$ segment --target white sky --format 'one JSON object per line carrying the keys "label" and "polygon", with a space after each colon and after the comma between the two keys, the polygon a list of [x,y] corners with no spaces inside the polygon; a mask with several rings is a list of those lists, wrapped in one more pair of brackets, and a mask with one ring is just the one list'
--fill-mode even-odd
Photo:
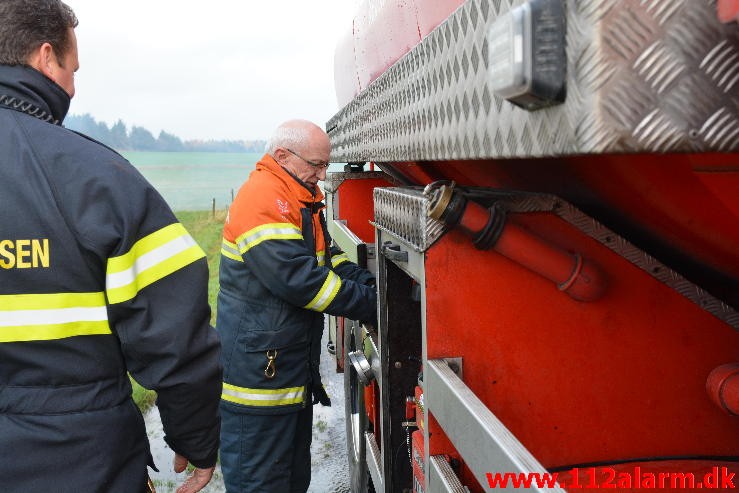
{"label": "white sky", "polygon": [[90,113],[93,117],[110,125],[120,118],[130,127],[134,125],[147,127],[156,137],[162,129],[185,139],[267,139],[278,124],[292,118],[305,118],[323,126],[338,110],[334,91],[333,60],[337,41],[350,31],[352,19],[360,0],[155,0],[64,0],[75,12],[80,22],[76,30],[81,67],[76,76],[76,93],[69,112],[76,114]]}

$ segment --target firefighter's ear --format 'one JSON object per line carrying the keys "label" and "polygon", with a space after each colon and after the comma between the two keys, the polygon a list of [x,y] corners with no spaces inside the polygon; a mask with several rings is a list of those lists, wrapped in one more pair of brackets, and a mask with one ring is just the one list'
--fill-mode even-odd
{"label": "firefighter's ear", "polygon": [[274,152],[273,156],[278,163],[283,164],[289,153],[286,149],[278,147]]}
{"label": "firefighter's ear", "polygon": [[40,72],[48,78],[54,80],[54,72],[55,68],[58,64],[53,48],[49,42],[44,43],[38,48],[32,52],[27,61],[28,65]]}

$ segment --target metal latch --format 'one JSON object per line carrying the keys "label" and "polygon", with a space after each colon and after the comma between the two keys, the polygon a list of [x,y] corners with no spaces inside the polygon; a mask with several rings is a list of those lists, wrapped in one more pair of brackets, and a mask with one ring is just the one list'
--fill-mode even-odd
{"label": "metal latch", "polygon": [[400,250],[400,245],[388,241],[383,243],[382,248],[382,254],[387,258],[394,261],[408,263],[408,252]]}

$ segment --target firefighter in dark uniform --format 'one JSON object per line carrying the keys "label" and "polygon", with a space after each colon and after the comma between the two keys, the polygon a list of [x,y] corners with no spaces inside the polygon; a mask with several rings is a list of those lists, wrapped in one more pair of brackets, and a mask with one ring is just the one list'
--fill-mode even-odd
{"label": "firefighter in dark uniform", "polygon": [[331,249],[321,202],[323,195],[316,183],[324,179],[330,152],[330,143],[326,132],[308,121],[290,121],[278,128],[268,147],[268,153],[258,163],[232,204],[224,229],[220,275],[217,328],[223,345],[224,377],[221,408],[223,419],[221,442],[221,465],[228,492],[268,492],[273,493],[306,492],[310,482],[310,447],[312,435],[312,404],[331,405],[319,375],[319,360],[325,313],[371,322],[376,316],[376,298],[373,275],[349,261],[347,255],[335,248]]}
{"label": "firefighter in dark uniform", "polygon": [[156,390],[167,443],[176,452],[175,469],[184,470],[188,461],[197,469],[178,492],[198,492],[210,479],[217,458],[219,427],[218,407],[222,377],[218,337],[209,323],[210,310],[207,304],[207,265],[203,253],[154,189],[124,158],[103,146],[61,126],[74,92],[74,72],[78,67],[74,12],[58,0],[4,0],[0,1],[0,271],[0,491],[7,493],[143,492],[147,486],[147,464],[153,467],[144,421],[132,398],[128,372],[144,386]]}

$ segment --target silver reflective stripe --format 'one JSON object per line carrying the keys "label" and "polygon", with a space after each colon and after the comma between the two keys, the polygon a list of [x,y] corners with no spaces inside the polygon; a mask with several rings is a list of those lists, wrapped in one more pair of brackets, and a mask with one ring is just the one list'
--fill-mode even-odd
{"label": "silver reflective stripe", "polygon": [[0,327],[33,325],[67,324],[77,322],[108,322],[107,311],[105,306],[98,307],[80,307],[42,310],[44,309],[33,310],[0,311]]}
{"label": "silver reflective stripe", "polygon": [[222,244],[222,249],[227,251],[229,253],[236,256],[240,256],[240,253],[238,249],[231,247],[231,245],[226,243],[226,241],[225,240]]}
{"label": "silver reflective stripe", "polygon": [[245,233],[235,240],[241,254],[245,253],[253,247],[267,240],[302,239],[302,233],[298,227],[290,223],[275,223],[271,224],[266,224],[255,228]]}
{"label": "silver reflective stripe", "polygon": [[108,321],[106,302],[104,293],[61,293],[0,295],[0,343],[52,340],[87,335],[107,335],[112,333]]}
{"label": "silver reflective stripe", "polygon": [[327,277],[321,288],[314,298],[304,308],[310,309],[316,311],[323,311],[333,300],[341,287],[342,283],[341,279],[331,271],[328,271]]}
{"label": "silver reflective stripe", "polygon": [[170,241],[163,245],[136,258],[133,265],[124,271],[106,274],[106,289],[109,290],[125,286],[134,282],[140,273],[158,265],[186,250],[197,245],[194,239],[188,234]]}
{"label": "silver reflective stripe", "polygon": [[341,253],[341,254],[333,256],[331,261],[333,266],[337,266],[342,263],[350,261],[349,256],[345,253]]}
{"label": "silver reflective stripe", "polygon": [[257,406],[278,406],[296,404],[304,402],[305,386],[276,389],[257,389],[240,387],[223,382],[222,399],[231,402],[244,405]]}

